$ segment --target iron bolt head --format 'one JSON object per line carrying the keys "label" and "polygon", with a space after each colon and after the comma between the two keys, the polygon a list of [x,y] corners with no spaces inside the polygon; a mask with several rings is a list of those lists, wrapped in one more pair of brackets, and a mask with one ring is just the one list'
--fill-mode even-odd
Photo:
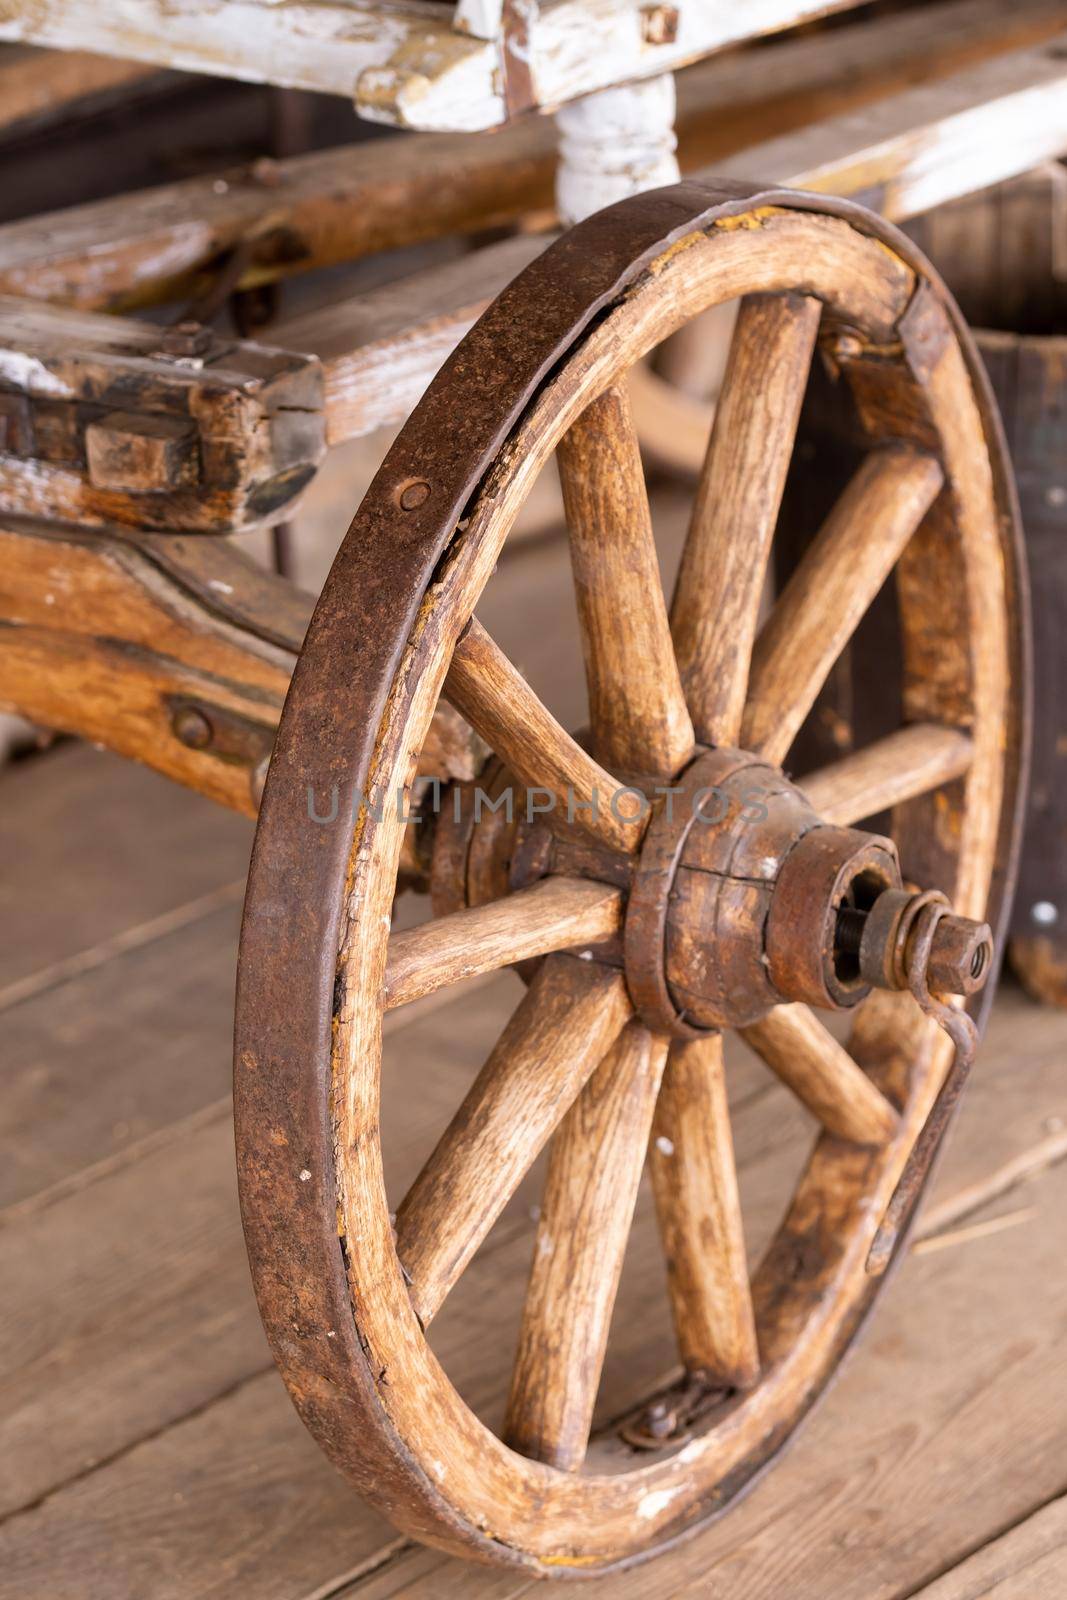
{"label": "iron bolt head", "polygon": [[210,745],[213,735],[213,729],[207,717],[194,706],[183,706],[175,712],[172,723],[174,734],[181,743],[192,749],[203,749]]}
{"label": "iron bolt head", "polygon": [[191,357],[202,356],[210,349],[213,337],[210,329],[195,321],[184,321],[164,331],[160,344],[160,350],[163,355],[181,357]]}

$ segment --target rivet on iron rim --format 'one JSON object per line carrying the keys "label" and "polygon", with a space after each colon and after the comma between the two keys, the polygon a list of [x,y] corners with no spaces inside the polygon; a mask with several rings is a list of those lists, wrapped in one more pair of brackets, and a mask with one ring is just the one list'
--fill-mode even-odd
{"label": "rivet on iron rim", "polygon": [[175,735],[181,743],[192,749],[203,749],[209,746],[213,737],[212,725],[206,716],[194,706],[182,706],[175,712],[172,721],[172,728]]}
{"label": "rivet on iron rim", "polygon": [[430,484],[424,480],[416,479],[409,481],[400,488],[397,497],[397,501],[401,509],[407,511],[414,511],[421,507],[429,497],[431,491]]}

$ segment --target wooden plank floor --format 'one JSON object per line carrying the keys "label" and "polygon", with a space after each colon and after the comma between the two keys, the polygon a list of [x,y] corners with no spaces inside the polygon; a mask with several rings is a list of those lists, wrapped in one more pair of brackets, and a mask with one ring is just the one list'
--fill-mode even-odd
{"label": "wooden plank floor", "polygon": [[[239,896],[251,837],[248,825],[115,758],[70,744],[0,775],[0,1600],[383,1600],[387,1596],[510,1598],[531,1590],[530,1581],[470,1567],[408,1544],[346,1488],[302,1430],[270,1363],[250,1292],[236,1207],[229,1097],[229,1040]],[[590,1586],[613,1600],[691,1595],[729,1600],[1042,1600],[1067,1593],[1067,1083],[1067,1019],[1005,989],[918,1243],[890,1290],[857,1354],[784,1461],[724,1520],[655,1564]],[[505,975],[389,1033],[383,1123],[390,1188],[403,1192],[515,1003],[516,980]],[[434,1328],[434,1344],[464,1395],[491,1421],[499,1418],[539,1184],[535,1172],[508,1208]],[[812,1128],[794,1101],[743,1051],[728,1064],[742,1195],[754,1254],[772,1229]],[[670,1364],[670,1340],[655,1233],[643,1194],[615,1317],[601,1410],[614,1413]],[[531,581],[548,559],[535,553],[504,569],[484,616],[571,721],[583,715],[548,587]],[[522,610],[526,640],[507,641],[505,618]]]}

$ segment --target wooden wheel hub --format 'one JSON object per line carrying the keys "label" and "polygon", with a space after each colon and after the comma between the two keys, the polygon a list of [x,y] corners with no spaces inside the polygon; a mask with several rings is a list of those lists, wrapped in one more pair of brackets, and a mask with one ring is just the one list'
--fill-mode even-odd
{"label": "wooden wheel hub", "polygon": [[634,876],[625,923],[626,976],[631,995],[644,1021],[655,1030],[690,1039],[710,1029],[751,1025],[782,1002],[800,1001],[837,1008],[855,1005],[870,991],[854,959],[839,949],[836,934],[839,913],[845,908],[867,911],[882,892],[901,884],[896,850],[890,840],[856,830],[823,825],[800,789],[760,757],[730,748],[703,752],[656,802]]}

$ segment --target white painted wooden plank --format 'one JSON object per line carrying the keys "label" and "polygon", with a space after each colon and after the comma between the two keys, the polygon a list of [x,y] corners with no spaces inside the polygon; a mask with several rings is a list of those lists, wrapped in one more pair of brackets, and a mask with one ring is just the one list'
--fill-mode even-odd
{"label": "white painted wooden plank", "polygon": [[727,175],[835,194],[858,195],[895,222],[919,215],[947,201],[1014,177],[1067,151],[1067,33],[1050,44],[997,57],[964,72],[889,98],[872,108],[845,114],[734,155],[693,177],[709,180]]}
{"label": "white painted wooden plank", "polygon": [[355,0],[299,0],[279,6],[252,0],[110,0],[105,7],[96,0],[37,0],[31,5],[9,0],[0,7],[0,39],[84,50],[155,63],[161,66],[257,82],[352,96],[361,75],[369,69],[402,63],[410,56],[416,70],[432,68],[438,86],[434,101],[443,120],[437,126],[455,131],[498,125],[504,118],[503,101],[493,75],[498,63],[497,46],[456,34],[448,24],[451,8],[409,0],[370,4]]}
{"label": "white painted wooden plank", "polygon": [[[448,8],[412,0],[370,4],[365,0],[298,0],[282,5],[241,0],[114,0],[105,7],[96,0],[6,0],[0,11],[0,39],[89,50],[195,71],[355,96],[358,111],[368,118],[422,130],[469,131],[497,126],[505,119],[498,41],[467,36],[447,24]],[[659,9],[637,0],[555,0],[555,4],[527,8],[530,34],[520,47],[530,71],[535,103],[544,109],[621,82],[656,76],[736,43],[857,4],[854,0],[675,0],[677,28],[665,27]],[[492,27],[491,11],[482,5],[477,27]]]}

